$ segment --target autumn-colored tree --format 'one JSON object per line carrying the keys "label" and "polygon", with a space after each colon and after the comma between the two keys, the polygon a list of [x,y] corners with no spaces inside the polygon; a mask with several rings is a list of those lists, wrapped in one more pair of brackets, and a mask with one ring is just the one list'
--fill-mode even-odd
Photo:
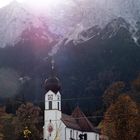
{"label": "autumn-colored tree", "polygon": [[[130,95],[136,102],[138,107],[139,113],[139,117],[140,115],[140,73],[131,83],[131,88]],[[140,117],[138,118],[137,119],[137,124],[136,125],[138,129],[136,130],[137,136],[135,139],[138,140],[140,139]]]}
{"label": "autumn-colored tree", "polygon": [[15,132],[18,140],[18,138],[23,138],[24,136],[24,131],[26,127],[28,128],[31,133],[30,138],[31,139],[37,140],[40,139],[40,133],[38,127],[39,122],[40,124],[40,113],[41,109],[39,107],[35,106],[31,103],[25,103],[27,104],[22,104],[18,109],[16,112],[16,117],[14,121],[15,127]]}
{"label": "autumn-colored tree", "polygon": [[6,118],[5,116],[5,119],[3,121],[3,127],[2,132],[4,136],[4,139],[2,140],[15,140],[15,135],[14,130],[15,126],[12,124],[13,118],[13,116],[8,114]]}
{"label": "autumn-colored tree", "polygon": [[6,112],[5,114],[5,109],[2,107],[0,107],[0,140],[3,140],[4,136],[2,132],[3,126],[3,116],[5,116]]}
{"label": "autumn-colored tree", "polygon": [[122,94],[125,87],[125,83],[121,81],[117,81],[119,82],[116,82],[110,85],[105,91],[103,97],[104,102],[106,106],[107,107],[109,107],[113,102],[114,104],[116,100],[121,94],[121,92]]}
{"label": "autumn-colored tree", "polygon": [[137,121],[136,125],[136,129],[137,127],[136,131],[136,135],[135,140],[140,140],[140,104],[137,104],[138,108],[138,112],[139,110],[138,115],[136,123]]}
{"label": "autumn-colored tree", "polygon": [[13,132],[14,129],[14,126],[12,124],[13,119],[13,115],[11,114],[7,114],[5,110],[5,107],[1,107],[0,110],[0,140],[10,140],[8,139],[13,140],[15,140],[14,130]]}
{"label": "autumn-colored tree", "polygon": [[136,79],[135,78],[132,82],[132,88],[136,89],[135,90],[140,92],[140,74],[139,74]]}
{"label": "autumn-colored tree", "polygon": [[140,138],[137,134],[139,130],[138,131],[140,122],[138,125],[139,119],[140,121],[140,116],[137,105],[136,104],[128,95],[121,95],[114,104],[111,105],[108,109],[105,114],[102,131],[103,134],[108,136],[111,140],[139,140]]}
{"label": "autumn-colored tree", "polygon": [[130,95],[132,96],[130,97],[134,97],[133,98],[136,102],[140,102],[140,75],[138,75],[137,78],[132,81]]}

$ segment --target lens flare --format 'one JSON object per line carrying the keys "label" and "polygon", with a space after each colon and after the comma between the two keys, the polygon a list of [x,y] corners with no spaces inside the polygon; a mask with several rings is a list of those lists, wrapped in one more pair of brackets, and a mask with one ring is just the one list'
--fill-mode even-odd
{"label": "lens flare", "polygon": [[29,5],[30,7],[40,9],[50,7],[54,7],[62,4],[67,2],[69,0],[16,0],[19,2],[25,3]]}

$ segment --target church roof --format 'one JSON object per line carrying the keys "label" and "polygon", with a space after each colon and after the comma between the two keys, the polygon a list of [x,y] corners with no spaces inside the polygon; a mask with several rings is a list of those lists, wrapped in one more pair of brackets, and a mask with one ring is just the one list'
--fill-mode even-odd
{"label": "church roof", "polygon": [[96,132],[96,130],[93,126],[92,124],[81,110],[79,107],[76,107],[71,116],[63,114],[62,116],[62,120],[67,127],[78,130],[88,132]]}
{"label": "church roof", "polygon": [[72,128],[78,130],[80,130],[80,126],[78,125],[76,121],[72,116],[64,114],[62,114],[62,120],[67,127]]}

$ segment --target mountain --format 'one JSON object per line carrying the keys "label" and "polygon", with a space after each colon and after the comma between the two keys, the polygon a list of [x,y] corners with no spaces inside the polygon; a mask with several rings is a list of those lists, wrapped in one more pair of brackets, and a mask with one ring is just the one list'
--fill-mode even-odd
{"label": "mountain", "polygon": [[[52,8],[48,9],[47,15],[40,13],[36,14],[25,6],[25,5],[14,2],[0,10],[0,27],[0,68],[5,75],[9,75],[9,73],[14,73],[16,76],[14,84],[16,88],[16,94],[14,91],[11,96],[15,95],[15,100],[22,98],[36,102],[40,102],[40,100],[44,100],[44,95],[43,82],[50,73],[50,55],[53,55],[56,62],[56,70],[61,81],[62,85],[62,94],[63,98],[78,98],[74,101],[67,101],[67,102],[72,108],[77,103],[85,109],[94,110],[102,108],[102,95],[107,87],[114,82],[119,81],[123,81],[128,85],[137,76],[140,71],[140,50],[139,46],[140,40],[140,34],[138,0],[134,4],[134,0],[117,0],[119,1],[111,0],[102,0],[102,2],[98,0],[89,0],[85,1],[79,0],[73,2],[69,0],[69,4],[64,3],[55,10]],[[90,98],[85,106],[85,100],[78,100],[79,97]],[[81,4],[79,9],[75,6],[79,3]],[[7,87],[7,83],[3,80],[2,83]],[[13,84],[11,78],[8,82]],[[20,82],[20,85],[15,85]],[[66,101],[63,100],[64,105]]]}
{"label": "mountain", "polygon": [[[61,39],[57,45],[53,48],[52,53],[55,54],[57,52],[58,48],[62,46],[66,46],[71,42],[75,45],[85,43],[83,42],[88,42],[88,41],[98,37],[100,37],[102,41],[105,40],[107,40],[114,37],[115,36],[123,29],[125,34],[121,34],[119,35],[123,38],[127,37],[129,35],[130,38],[129,39],[134,41],[134,42],[138,47],[139,45],[139,41],[140,33],[139,35],[140,27],[138,26],[137,26],[137,30],[134,30],[134,28],[132,28],[131,24],[129,24],[126,20],[121,17],[117,17],[119,18],[113,19],[106,25],[106,26],[102,28],[99,26],[98,25],[90,27],[91,28],[84,29],[83,26],[79,25],[75,30],[66,36]],[[138,23],[136,24],[138,25]],[[128,33],[125,33],[126,32]]]}
{"label": "mountain", "polygon": [[[139,7],[140,3],[139,0],[117,0],[119,1],[111,0],[104,0],[100,1],[96,0],[85,0],[87,1],[79,0],[67,0],[69,1],[64,1],[57,5],[57,7],[54,5],[49,6],[38,13],[25,4],[14,1],[7,6],[0,9],[0,27],[1,25],[0,34],[0,47],[4,47],[8,45],[14,45],[22,39],[22,35],[23,31],[27,30],[31,30],[31,28],[36,28],[37,30],[33,33],[36,34],[39,27],[40,32],[38,36],[44,41],[47,37],[47,41],[51,42],[57,38],[66,37],[70,40],[77,38],[78,34],[95,26],[99,26],[99,28],[103,28],[110,22],[114,19],[121,17],[131,26],[131,30],[133,37],[137,42],[139,37],[136,32],[139,30],[137,24],[139,22],[140,12]],[[87,38],[83,39],[87,41]],[[76,7],[79,6],[79,8]]]}
{"label": "mountain", "polygon": [[45,22],[40,18],[34,15],[30,12],[29,11],[28,7],[26,7],[20,3],[13,1],[11,4],[1,9],[0,10],[0,47],[2,48],[8,46],[13,46],[17,43],[21,41],[23,42],[29,40],[33,42],[34,42],[35,45],[38,42],[42,43],[37,45],[42,45],[43,42],[47,44],[52,43],[56,38],[48,29],[48,28]]}

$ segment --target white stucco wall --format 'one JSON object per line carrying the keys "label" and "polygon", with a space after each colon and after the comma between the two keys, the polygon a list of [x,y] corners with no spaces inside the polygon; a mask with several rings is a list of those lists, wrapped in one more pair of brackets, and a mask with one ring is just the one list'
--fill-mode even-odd
{"label": "white stucco wall", "polygon": [[[48,91],[45,95],[45,109],[48,110],[49,108],[49,101],[52,101],[52,106],[53,108],[51,109],[58,109],[58,102],[59,104],[59,110],[61,110],[61,97],[60,92],[56,92],[58,93],[56,94],[51,91]],[[52,97],[52,100],[48,99]]]}
{"label": "white stucco wall", "polygon": [[62,125],[60,126],[62,126],[61,139],[59,140],[70,140],[70,138],[73,138],[75,140],[79,140],[79,135],[82,134],[87,134],[87,140],[99,140],[99,134],[98,133],[90,132],[83,132],[69,128],[68,129],[62,121]]}
{"label": "white stucco wall", "polygon": [[[58,133],[58,129],[60,129],[61,125],[61,116],[62,118],[61,109],[61,96],[59,92],[56,94],[51,91],[48,91],[45,96],[45,104],[44,119],[44,137],[43,135],[44,140],[46,139],[47,140],[53,140],[57,137]],[[49,134],[48,128],[50,125],[53,129],[54,130],[50,133]],[[49,105],[49,101],[53,102],[52,103],[52,108],[50,111]],[[59,105],[59,107],[57,106]],[[58,103],[59,101],[59,104]]]}

